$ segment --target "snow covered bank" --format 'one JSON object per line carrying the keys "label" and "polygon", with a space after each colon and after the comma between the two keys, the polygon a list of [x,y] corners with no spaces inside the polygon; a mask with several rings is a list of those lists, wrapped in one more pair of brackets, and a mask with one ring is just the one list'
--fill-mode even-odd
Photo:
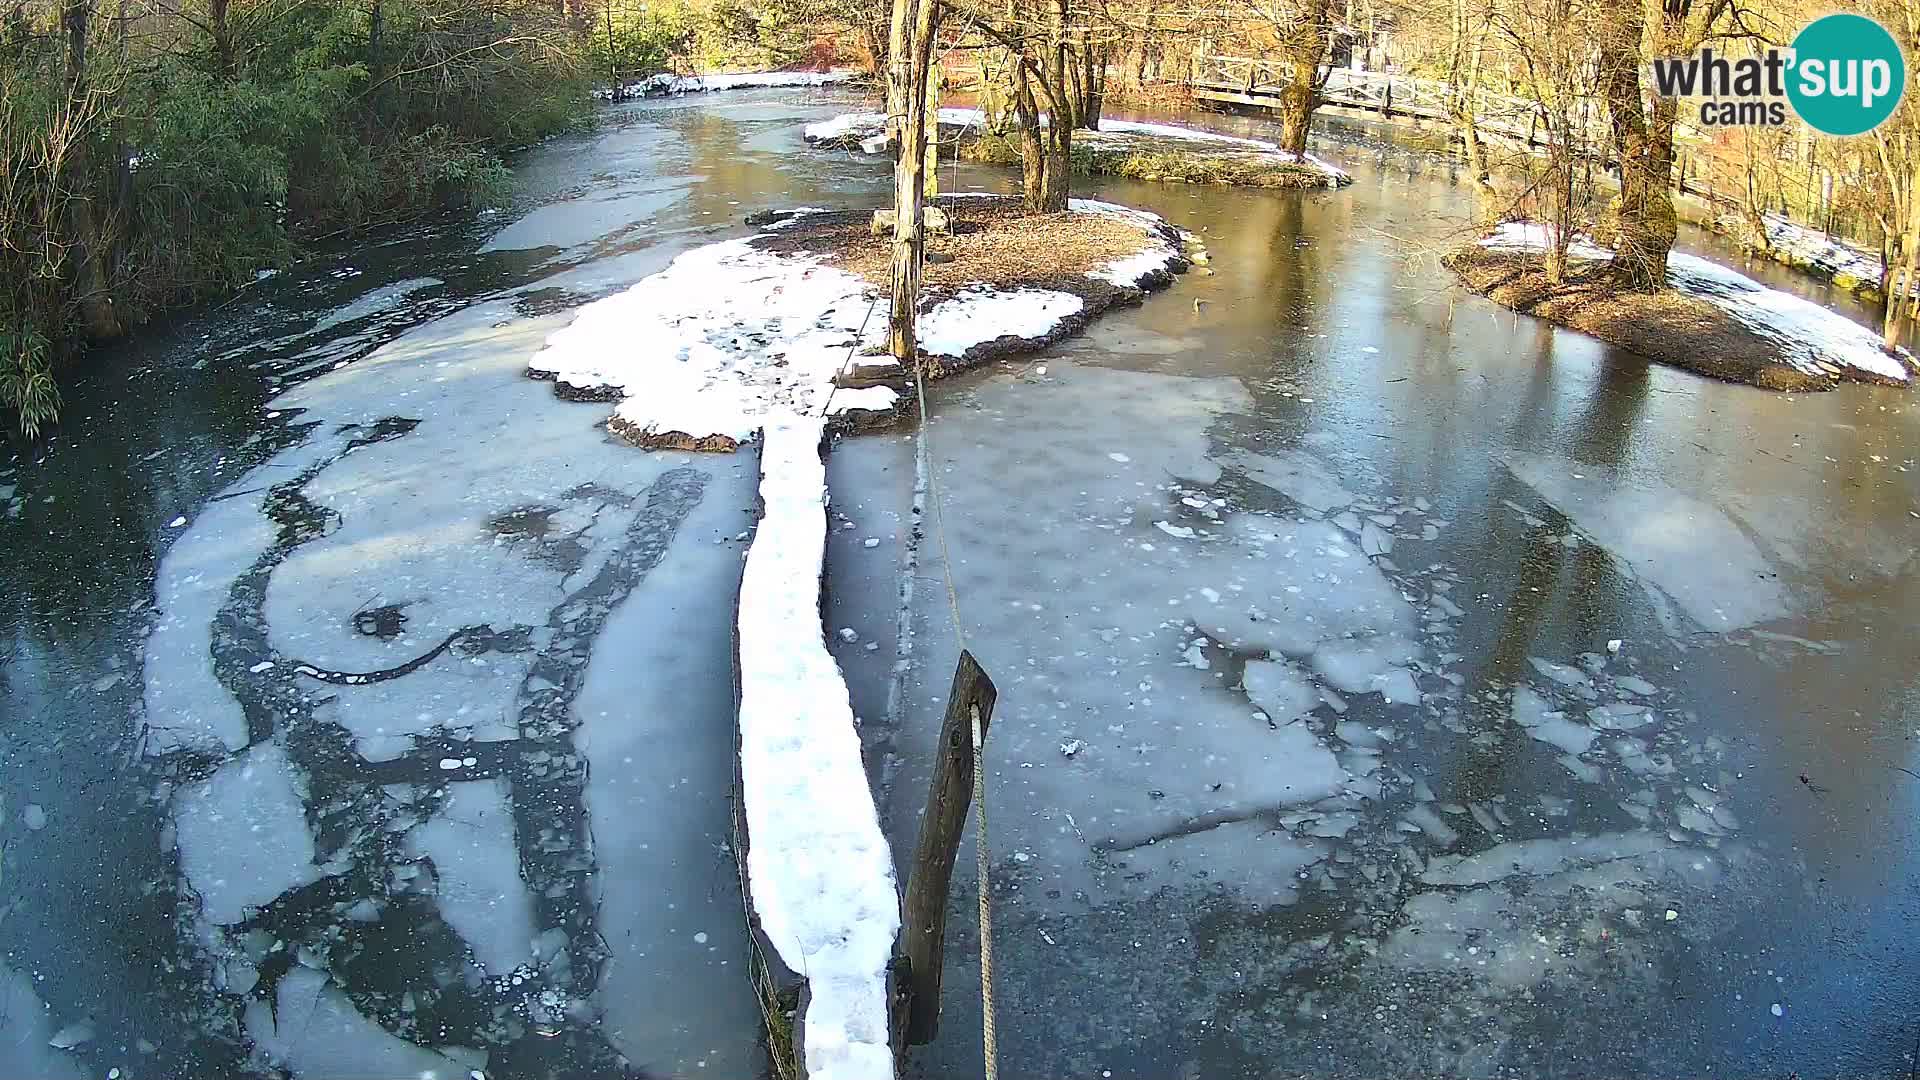
{"label": "snow covered bank", "polygon": [[613,89],[596,90],[594,96],[601,100],[620,100],[653,96],[670,96],[711,91],[758,88],[816,87],[850,82],[860,77],[860,73],[851,69],[837,69],[824,72],[794,71],[719,73],[703,75],[681,75],[663,73]]}
{"label": "snow covered bank", "polygon": [[[1860,296],[1874,298],[1879,296],[1883,265],[1880,253],[1771,212],[1763,217],[1768,247],[1757,254],[1830,280],[1836,285]],[[1733,214],[1713,219],[1712,224],[1716,231],[1738,238],[1749,234],[1745,218]]]}
{"label": "snow covered bank", "polygon": [[[1344,171],[1311,154],[1294,154],[1270,142],[1168,124],[1110,119],[1102,119],[1099,130],[1074,132],[1074,146],[1093,152],[1091,165],[1098,166],[1102,157],[1180,153],[1191,153],[1229,161],[1244,166],[1312,170],[1324,186],[1337,187],[1352,180]],[[878,112],[846,113],[806,126],[804,136],[809,143],[878,153],[885,149],[885,116]],[[956,129],[956,135],[986,135],[983,111],[969,108],[941,108],[937,120],[942,127]],[[1114,171],[1096,167],[1093,172]]]}
{"label": "snow covered bank", "polygon": [[[1676,252],[1669,259],[1668,281],[1673,291],[1647,295],[1619,293],[1603,276],[1582,275],[1610,257],[1612,252],[1581,236],[1569,248],[1576,272],[1570,281],[1557,287],[1521,266],[1482,266],[1489,256],[1473,257],[1471,248],[1448,255],[1448,263],[1478,289],[1509,306],[1558,321],[1654,359],[1774,389],[1805,390],[1829,387],[1841,379],[1908,385],[1911,376],[1905,361],[1884,351],[1877,333],[1819,305],[1761,284],[1733,270],[1694,255]],[[1546,248],[1546,228],[1535,223],[1509,222],[1478,242],[1479,250],[1497,255],[1536,255]]]}
{"label": "snow covered bank", "polygon": [[743,572],[738,615],[740,750],[750,902],[762,930],[788,968],[807,979],[810,992],[796,1039],[812,1080],[892,1077],[893,1054],[889,1046],[887,969],[900,922],[892,862],[868,786],[846,686],[825,645],[819,608],[827,498],[822,448],[826,426],[818,417],[790,419],[767,427],[761,450],[761,517]]}

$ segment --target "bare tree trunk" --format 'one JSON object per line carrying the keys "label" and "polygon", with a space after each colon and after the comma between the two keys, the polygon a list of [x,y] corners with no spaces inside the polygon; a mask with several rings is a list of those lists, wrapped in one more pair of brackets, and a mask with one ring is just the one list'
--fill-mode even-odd
{"label": "bare tree trunk", "polygon": [[1453,47],[1450,74],[1449,112],[1464,146],[1468,170],[1475,192],[1475,227],[1487,231],[1495,224],[1498,214],[1498,199],[1477,124],[1478,88],[1486,35],[1483,16],[1481,25],[1476,26],[1466,7],[1466,0],[1456,0],[1453,13]]}
{"label": "bare tree trunk", "polygon": [[1889,266],[1887,287],[1883,294],[1885,298],[1883,336],[1885,346],[1891,350],[1902,345],[1903,315],[1909,323],[1917,312],[1913,294],[1916,284],[1920,282],[1920,197],[1920,167],[1916,167],[1909,173],[1907,200],[1910,206],[1906,230],[1899,240],[1904,254],[1898,271]]}
{"label": "bare tree trunk", "polygon": [[1613,147],[1620,172],[1619,193],[1612,208],[1613,266],[1630,288],[1649,292],[1664,286],[1666,255],[1672,240],[1661,241],[1652,225],[1653,201],[1665,193],[1666,174],[1657,170],[1641,94],[1640,67],[1645,14],[1639,2],[1613,5],[1599,43],[1599,87],[1608,109]]}
{"label": "bare tree trunk", "polygon": [[63,179],[54,181],[68,188],[66,196],[66,226],[77,255],[75,270],[75,297],[87,335],[95,339],[111,338],[122,332],[112,304],[104,261],[107,244],[100,228],[93,199],[97,186],[89,150],[92,109],[87,79],[87,49],[93,0],[66,0],[61,14],[68,45],[67,72],[68,109],[79,129]]}
{"label": "bare tree trunk", "polygon": [[235,50],[229,14],[230,0],[208,0],[208,20],[216,62],[216,72],[220,80],[227,81],[233,78],[235,70]]}
{"label": "bare tree trunk", "polygon": [[890,121],[896,133],[895,194],[896,219],[890,277],[889,351],[903,368],[917,363],[916,313],[924,263],[924,208],[928,138],[926,111],[937,0],[894,0],[890,35],[888,97]]}
{"label": "bare tree trunk", "polygon": [[1313,113],[1319,104],[1320,68],[1328,54],[1331,31],[1330,10],[1332,0],[1304,0],[1298,11],[1299,18],[1291,25],[1276,27],[1282,38],[1280,52],[1289,70],[1289,80],[1281,92],[1281,124],[1280,147],[1295,154],[1305,153]]}

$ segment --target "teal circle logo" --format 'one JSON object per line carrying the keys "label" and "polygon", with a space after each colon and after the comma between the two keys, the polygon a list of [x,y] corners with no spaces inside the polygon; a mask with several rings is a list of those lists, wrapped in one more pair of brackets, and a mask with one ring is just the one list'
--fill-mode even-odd
{"label": "teal circle logo", "polygon": [[1902,99],[1907,79],[1906,64],[1898,43],[1878,21],[1855,14],[1832,14],[1816,20],[1803,29],[1793,42],[1793,60],[1787,88],[1790,103],[1801,119],[1820,132],[1838,137],[1867,133],[1889,118]]}

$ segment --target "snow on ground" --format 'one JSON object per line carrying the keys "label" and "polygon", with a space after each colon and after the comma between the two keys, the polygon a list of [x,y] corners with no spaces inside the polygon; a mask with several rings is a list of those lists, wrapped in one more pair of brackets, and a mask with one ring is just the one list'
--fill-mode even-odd
{"label": "snow on ground", "polygon": [[[831,415],[855,409],[881,411],[894,407],[898,395],[887,387],[835,391],[833,377],[863,350],[885,344],[885,313],[878,310],[878,289],[814,255],[769,253],[743,238],[698,248],[626,291],[588,305],[529,362],[529,371],[580,391],[622,396],[615,422],[630,432],[742,442],[771,419]],[[1008,335],[1038,339],[1084,306],[1079,297],[1051,290],[974,287],[935,304],[921,316],[921,345],[932,355],[959,357],[975,346]],[[1151,214],[1089,200],[1073,200],[1075,211],[1122,215],[1149,232],[1141,251],[1104,267],[1093,275],[1111,283],[1132,285],[1175,264],[1179,252],[1159,234],[1165,223]]]}
{"label": "snow on ground", "polygon": [[[1879,253],[1817,229],[1793,221],[1779,214],[1770,213],[1763,216],[1769,247],[1775,256],[1786,254],[1789,265],[1809,268],[1824,274],[1843,287],[1851,289],[1863,284],[1878,285],[1883,272],[1883,264]],[[1745,220],[1737,217],[1727,217],[1720,220],[1722,231],[1738,234],[1746,232]]]}
{"label": "snow on ground", "polygon": [[[1788,293],[1767,287],[1742,274],[1695,255],[1675,251],[1669,257],[1668,280],[1673,288],[1719,306],[1748,328],[1780,347],[1782,361],[1807,374],[1831,375],[1841,368],[1849,368],[1904,383],[1910,376],[1903,362],[1882,350],[1880,335],[1830,310]],[[1479,242],[1486,247],[1511,250],[1543,250],[1547,245],[1546,227],[1534,223],[1507,222]],[[1572,243],[1570,253],[1574,258],[1596,260],[1611,258],[1612,252],[1581,236]]]}
{"label": "snow on ground", "polygon": [[[657,74],[647,79],[625,84],[618,96],[627,98],[741,89],[815,87],[849,82],[860,77],[860,73],[850,69],[837,69],[825,72],[794,71],[719,73],[696,75]],[[616,96],[611,91],[601,90],[594,95],[604,100]]]}
{"label": "snow on ground", "polygon": [[1787,615],[1793,605],[1766,555],[1749,537],[1750,531],[1714,505],[1690,497],[1656,479],[1626,481],[1611,475],[1613,471],[1556,457],[1515,453],[1503,459],[1509,470],[1602,547],[1638,579],[1671,600],[1699,630],[1723,632],[1759,624]]}
{"label": "snow on ground", "polygon": [[826,528],[822,420],[797,418],[767,428],[761,452],[763,513],[743,572],[738,610],[741,766],[747,824],[749,890],[762,929],[788,967],[808,980],[810,995],[804,1022],[805,1069],[816,1080],[892,1076],[888,1029],[887,969],[900,920],[893,866],[870,793],[845,683],[822,638],[819,593]]}
{"label": "snow on ground", "polygon": [[[1270,142],[1169,124],[1102,118],[1099,130],[1076,130],[1074,142],[1098,149],[1142,149],[1150,145],[1150,139],[1171,139],[1213,146],[1224,147],[1268,157],[1277,163],[1304,164],[1315,167],[1327,175],[1329,186],[1336,186],[1348,178],[1342,170],[1311,154],[1294,154]],[[803,133],[806,141],[817,142],[857,135],[863,139],[884,134],[885,115],[877,112],[846,113],[807,125]],[[937,110],[940,125],[965,128],[984,128],[986,115],[979,109],[954,107]]]}

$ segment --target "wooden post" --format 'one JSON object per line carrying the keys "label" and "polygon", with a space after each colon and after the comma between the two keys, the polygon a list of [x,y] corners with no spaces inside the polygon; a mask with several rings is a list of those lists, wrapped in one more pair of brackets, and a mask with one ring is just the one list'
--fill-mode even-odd
{"label": "wooden post", "polygon": [[929,792],[903,905],[903,937],[910,985],[905,1043],[928,1044],[937,1033],[943,970],[945,918],[951,877],[974,789],[973,722],[976,712],[983,740],[997,696],[995,686],[969,651],[961,651],[939,739]]}
{"label": "wooden post", "polygon": [[894,0],[890,39],[888,106],[890,123],[896,125],[895,198],[895,226],[890,281],[889,352],[905,371],[917,362],[916,311],[922,278],[924,254],[923,208],[926,158],[929,151],[926,108],[926,95],[938,7],[936,0]]}

